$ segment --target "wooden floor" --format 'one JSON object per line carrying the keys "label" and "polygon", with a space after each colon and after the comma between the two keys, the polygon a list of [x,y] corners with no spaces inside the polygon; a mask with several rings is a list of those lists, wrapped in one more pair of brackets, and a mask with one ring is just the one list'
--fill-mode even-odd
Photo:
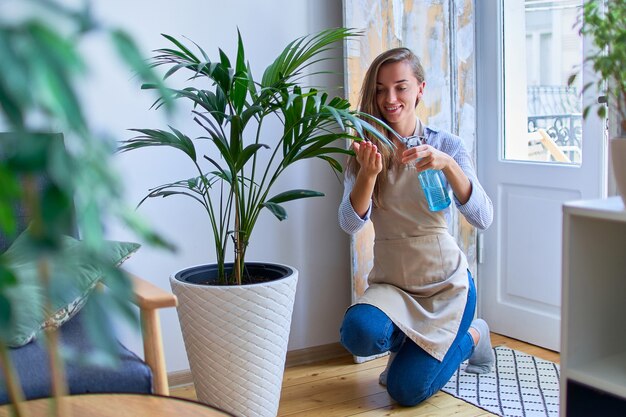
{"label": "wooden floor", "polygon": [[[346,417],[351,416],[367,417],[374,416],[427,416],[431,417],[446,416],[466,417],[491,416],[494,415],[442,392],[438,393],[420,405],[408,408],[398,406],[387,394],[385,388],[378,384],[378,377],[386,365],[387,357],[356,365],[349,356],[337,359],[314,364],[292,367],[285,370],[282,392],[278,416]],[[559,362],[559,353],[547,350],[496,334],[491,334],[493,347],[503,345],[554,362]],[[195,399],[195,391],[192,385],[173,389],[171,395],[186,398]]]}

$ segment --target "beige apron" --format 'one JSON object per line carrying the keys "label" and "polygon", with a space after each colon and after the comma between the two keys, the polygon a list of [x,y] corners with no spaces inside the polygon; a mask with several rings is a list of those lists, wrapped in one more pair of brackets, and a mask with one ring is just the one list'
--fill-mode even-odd
{"label": "beige apron", "polygon": [[448,231],[443,211],[430,212],[414,166],[405,165],[388,171],[389,182],[381,200],[385,202],[385,208],[373,208],[371,218],[375,228],[374,265],[368,277],[369,286],[356,303],[370,304],[380,308],[414,342],[432,356],[441,361],[456,337],[466,305],[469,285],[467,272],[468,266],[466,258]]}

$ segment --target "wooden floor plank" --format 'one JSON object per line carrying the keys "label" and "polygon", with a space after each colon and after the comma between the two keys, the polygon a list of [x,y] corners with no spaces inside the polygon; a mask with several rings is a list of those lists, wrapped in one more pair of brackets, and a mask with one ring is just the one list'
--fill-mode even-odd
{"label": "wooden floor plank", "polygon": [[296,385],[283,388],[280,401],[279,415],[287,415],[310,410],[315,408],[331,406],[343,402],[357,399],[386,391],[385,387],[378,384],[379,368],[370,368],[362,371],[350,373],[329,378],[320,379],[309,383]]}
{"label": "wooden floor plank", "polygon": [[427,401],[438,408],[440,410],[437,415],[443,416],[444,415],[465,415],[465,414],[473,416],[493,416],[493,414],[471,404],[458,399],[451,395],[441,391],[440,391],[427,400]]}
{"label": "wooden floor plank", "polygon": [[[290,367],[285,370],[283,386],[278,415],[282,417],[346,417],[350,416],[367,417],[389,416],[398,417],[410,416],[415,417],[486,417],[495,415],[440,391],[423,403],[415,407],[400,407],[388,395],[385,388],[378,384],[378,376],[388,362],[386,357],[359,364],[354,363],[351,357],[344,357],[312,364]],[[508,337],[491,333],[492,346],[504,346],[551,361],[559,363],[559,353],[528,344]],[[191,399],[197,399],[192,385],[172,389],[171,396]]]}
{"label": "wooden floor plank", "polygon": [[527,343],[501,335],[492,333],[491,336],[492,346],[504,346],[527,353],[542,359],[551,361],[556,363],[560,363],[560,356],[558,352],[542,348],[538,346],[531,345]]}
{"label": "wooden floor plank", "polygon": [[309,383],[316,380],[324,379],[348,374],[350,373],[359,372],[375,368],[382,372],[387,362],[387,357],[377,359],[360,364],[356,364],[351,357],[344,357],[322,362],[317,364],[303,365],[288,368],[285,373],[283,383],[283,388],[295,385]]}
{"label": "wooden floor plank", "polygon": [[402,407],[396,404],[392,404],[378,409],[356,414],[349,414],[346,416],[367,417],[376,417],[383,416],[404,417],[429,416],[435,416],[439,409],[426,401],[414,407]]}
{"label": "wooden floor plank", "polygon": [[380,392],[371,395],[341,402],[331,405],[318,407],[311,409],[288,414],[281,411],[285,408],[279,409],[279,416],[300,417],[343,417],[353,415],[357,415],[363,412],[379,409],[390,405],[394,402],[386,392]]}
{"label": "wooden floor plank", "polygon": [[197,401],[196,393],[193,384],[183,386],[179,386],[171,389],[170,395],[175,397],[192,400]]}

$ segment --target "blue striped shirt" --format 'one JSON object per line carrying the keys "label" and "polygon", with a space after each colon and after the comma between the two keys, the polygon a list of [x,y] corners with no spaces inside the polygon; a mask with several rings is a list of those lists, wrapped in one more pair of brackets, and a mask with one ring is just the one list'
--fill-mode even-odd
{"label": "blue striped shirt", "polygon": [[[493,206],[491,200],[486,193],[477,178],[472,160],[463,143],[461,138],[447,132],[438,130],[428,127],[424,127],[424,132],[427,144],[453,157],[470,181],[472,188],[470,197],[466,203],[462,204],[454,197],[455,204],[459,211],[467,220],[471,224],[480,229],[486,229],[491,223],[493,219]],[[347,172],[344,178],[344,190],[343,197],[338,210],[339,222],[340,227],[347,233],[352,234],[360,230],[370,218],[372,207],[372,201],[363,219],[356,213],[350,201],[350,194],[356,179]],[[444,210],[446,221],[450,224],[450,206]],[[450,192],[451,187],[443,175],[444,185]]]}

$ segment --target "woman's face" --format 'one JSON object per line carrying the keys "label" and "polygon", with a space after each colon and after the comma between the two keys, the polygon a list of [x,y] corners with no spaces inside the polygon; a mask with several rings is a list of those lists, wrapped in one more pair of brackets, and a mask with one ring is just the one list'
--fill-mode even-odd
{"label": "woman's face", "polygon": [[413,134],[415,129],[416,119],[415,108],[423,93],[425,82],[419,83],[416,77],[414,76],[410,66],[406,61],[383,64],[379,69],[377,77],[376,90],[376,100],[378,108],[382,116],[389,125],[398,133],[403,136],[408,136]]}

